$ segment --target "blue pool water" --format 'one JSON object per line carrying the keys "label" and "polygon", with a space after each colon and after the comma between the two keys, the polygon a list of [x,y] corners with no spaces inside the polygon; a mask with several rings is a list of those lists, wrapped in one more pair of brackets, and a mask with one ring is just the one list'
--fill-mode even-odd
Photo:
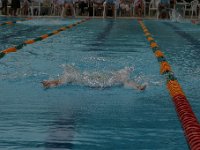
{"label": "blue pool water", "polygon": [[[24,47],[16,53],[10,53],[0,60],[0,74],[1,84],[0,89],[1,93],[0,102],[0,149],[40,150],[45,149],[51,150],[56,149],[91,150],[113,149],[120,150],[124,149],[129,150],[183,150],[188,149],[184,134],[177,116],[171,99],[166,89],[165,78],[159,74],[159,65],[152,52],[140,26],[136,20],[96,20],[94,19],[84,23],[39,42]],[[145,20],[144,22],[161,48],[170,64],[185,92],[198,118],[200,118],[200,104],[198,100],[200,96],[199,91],[200,82],[199,78],[200,72],[200,66],[198,49],[200,40],[199,37],[200,27],[189,24],[173,23],[169,21],[161,21]],[[106,72],[119,70],[127,66],[134,66],[135,70],[130,76],[139,83],[148,83],[148,88],[144,91],[138,91],[118,86],[104,89],[95,89],[88,87],[73,84],[60,86],[56,88],[44,89],[40,82],[44,80],[56,78],[63,73],[63,66],[67,64],[73,65],[82,71],[95,72]],[[0,46],[1,50],[21,43],[25,40],[37,37],[43,34],[48,33],[61,27],[75,22],[79,20],[65,20],[39,19],[18,23],[12,26],[4,26],[0,28],[1,33],[0,38]],[[1,22],[6,21],[2,17]]]}

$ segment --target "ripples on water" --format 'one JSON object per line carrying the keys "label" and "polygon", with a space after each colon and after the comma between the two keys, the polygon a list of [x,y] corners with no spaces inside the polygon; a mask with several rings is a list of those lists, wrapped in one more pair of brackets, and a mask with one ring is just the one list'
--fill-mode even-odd
{"label": "ripples on water", "polygon": [[[38,149],[73,149],[78,150],[127,149],[134,150],[147,149],[156,150],[187,149],[187,145],[170,98],[165,87],[165,79],[159,75],[159,65],[153,55],[138,23],[134,20],[121,20],[113,21],[109,20],[92,20],[77,27],[66,31],[52,37],[25,47],[16,53],[10,54],[1,59],[0,66],[1,91],[0,106],[0,111],[1,115],[0,122],[0,149]],[[107,73],[121,69],[127,66],[135,66],[135,71],[129,76],[139,83],[147,82],[149,85],[146,91],[140,92],[135,90],[125,89],[117,86],[109,89],[95,89],[77,85],[68,85],[48,90],[44,90],[40,82],[46,79],[54,79],[62,76],[63,70],[62,64],[72,64],[83,72],[90,73],[95,72],[96,74]],[[63,20],[43,20],[38,19],[19,23],[13,32],[9,31],[5,34],[11,43],[17,43],[21,41],[11,37],[10,34],[14,36],[18,31],[24,34],[23,40],[43,34],[63,26]],[[1,47],[8,47],[9,43],[1,43]],[[46,28],[47,24],[52,24],[51,29]],[[33,32],[29,31],[36,26],[36,28]],[[156,24],[153,29],[157,29]]]}
{"label": "ripples on water", "polygon": [[64,19],[62,20],[58,18],[50,19],[46,19],[40,18],[42,19],[34,19],[26,21],[16,22],[19,24],[34,26],[50,26],[63,25],[67,25],[72,24],[80,20],[81,19],[75,19],[77,20],[73,19]]}

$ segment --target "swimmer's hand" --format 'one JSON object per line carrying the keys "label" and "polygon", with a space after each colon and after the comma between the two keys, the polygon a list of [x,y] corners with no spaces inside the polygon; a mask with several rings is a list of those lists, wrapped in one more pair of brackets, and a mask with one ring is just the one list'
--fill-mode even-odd
{"label": "swimmer's hand", "polygon": [[142,85],[137,88],[142,91],[146,89],[146,85]]}
{"label": "swimmer's hand", "polygon": [[146,89],[146,84],[142,85],[140,85],[133,81],[129,80],[124,82],[124,86],[127,87],[132,88],[137,90],[141,90],[141,91]]}
{"label": "swimmer's hand", "polygon": [[49,88],[50,87],[50,83],[47,81],[43,81],[40,83],[42,83],[44,88]]}

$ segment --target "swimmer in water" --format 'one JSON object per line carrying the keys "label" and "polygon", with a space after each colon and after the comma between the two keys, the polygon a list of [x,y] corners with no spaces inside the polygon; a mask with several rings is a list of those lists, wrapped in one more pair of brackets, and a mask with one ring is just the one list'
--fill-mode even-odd
{"label": "swimmer in water", "polygon": [[66,67],[63,75],[57,79],[53,80],[47,80],[40,82],[42,83],[44,88],[49,88],[58,86],[64,84],[74,83],[96,88],[104,88],[113,86],[118,85],[122,85],[125,87],[131,88],[139,90],[145,90],[146,86],[147,85],[140,85],[130,79],[130,73],[134,70],[133,67],[125,67],[125,68],[115,72],[107,73],[100,73],[96,72],[92,73],[84,72],[82,73],[74,67],[70,65],[67,65]]}

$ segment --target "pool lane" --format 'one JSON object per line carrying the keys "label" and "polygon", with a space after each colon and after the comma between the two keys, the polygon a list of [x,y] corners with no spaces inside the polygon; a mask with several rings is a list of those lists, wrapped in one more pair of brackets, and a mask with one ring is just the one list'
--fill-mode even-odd
{"label": "pool lane", "polygon": [[[150,33],[147,28],[142,21],[142,20],[137,21],[139,22],[144,32],[147,39],[150,43],[150,45],[152,49],[160,64],[160,73],[166,76],[167,83],[167,87],[174,103],[177,113],[182,124],[183,129],[190,148],[192,150],[196,150],[200,149],[200,125],[197,118],[194,113],[182,89],[180,83],[179,85],[178,81],[174,75],[171,68],[160,48],[152,37]],[[191,42],[195,40],[193,39],[189,36],[188,38]],[[178,32],[180,35],[184,36],[185,34]],[[174,27],[175,29],[175,26],[171,26]]]}
{"label": "pool lane", "polygon": [[99,51],[103,49],[99,48],[104,45],[102,44],[104,44],[112,29],[114,24],[114,21],[112,20],[104,27],[103,32],[100,32],[96,37],[94,40],[94,43],[90,44],[92,46],[86,51]]}
{"label": "pool lane", "polygon": [[0,26],[8,25],[12,25],[23,21],[27,21],[32,19],[33,18],[28,18],[26,19],[19,20],[13,21],[8,21],[1,23],[0,22]]}
{"label": "pool lane", "polygon": [[162,23],[170,27],[174,30],[174,32],[181,36],[183,38],[190,42],[192,47],[191,48],[198,50],[200,49],[200,41],[189,34],[187,32],[183,31],[177,26],[176,25],[169,22],[164,22]]}
{"label": "pool lane", "polygon": [[59,29],[47,34],[45,34],[41,36],[34,39],[27,40],[20,44],[16,46],[12,47],[6,49],[1,51],[0,54],[0,58],[3,58],[6,54],[10,53],[15,52],[20,49],[24,47],[24,46],[28,44],[32,44],[38,41],[44,40],[45,39],[53,35],[58,34],[58,33],[66,30],[78,25],[79,24],[84,22],[90,19],[88,18],[86,19],[84,19],[73,24],[71,24],[67,26],[62,27]]}
{"label": "pool lane", "polygon": [[[53,36],[42,42],[38,42],[32,45],[27,45],[24,50],[19,53],[14,53],[1,60],[1,93],[0,106],[1,114],[0,125],[1,131],[0,148],[15,149],[35,149],[39,150],[48,149],[54,149],[95,150],[109,149],[142,150],[169,150],[173,149],[180,150],[187,149],[187,145],[181,128],[168,94],[163,84],[163,77],[158,74],[158,64],[156,60],[152,59],[153,55],[146,41],[139,25],[136,20],[119,20],[113,21],[112,30],[109,26],[112,24],[109,20],[92,20],[76,28],[76,30],[70,30],[61,33],[57,36]],[[135,70],[130,78],[137,79],[145,77],[150,83],[146,91],[142,92],[120,87],[114,87],[106,89],[94,89],[77,85],[66,85],[56,88],[48,90],[43,90],[40,81],[55,77],[63,71],[61,64],[73,64],[81,70],[101,72],[120,69],[126,66],[134,66]],[[106,39],[99,42],[103,45],[94,51],[88,52],[87,50],[98,45],[98,38],[103,34]],[[104,34],[105,29],[110,29],[107,35]],[[28,53],[29,51],[37,53],[36,56]],[[156,82],[155,84],[150,82]]]}
{"label": "pool lane", "polygon": [[[17,39],[19,35],[24,36],[22,35],[27,35],[27,34],[37,30],[38,28],[38,26],[30,26],[30,27],[26,29],[26,27],[24,30],[24,28],[20,30],[14,32],[6,33],[1,33],[4,34],[4,35],[0,37],[0,43],[4,43],[4,44],[8,42],[9,40],[9,43],[12,43],[12,39],[15,38]],[[8,31],[8,28],[7,29]]]}

